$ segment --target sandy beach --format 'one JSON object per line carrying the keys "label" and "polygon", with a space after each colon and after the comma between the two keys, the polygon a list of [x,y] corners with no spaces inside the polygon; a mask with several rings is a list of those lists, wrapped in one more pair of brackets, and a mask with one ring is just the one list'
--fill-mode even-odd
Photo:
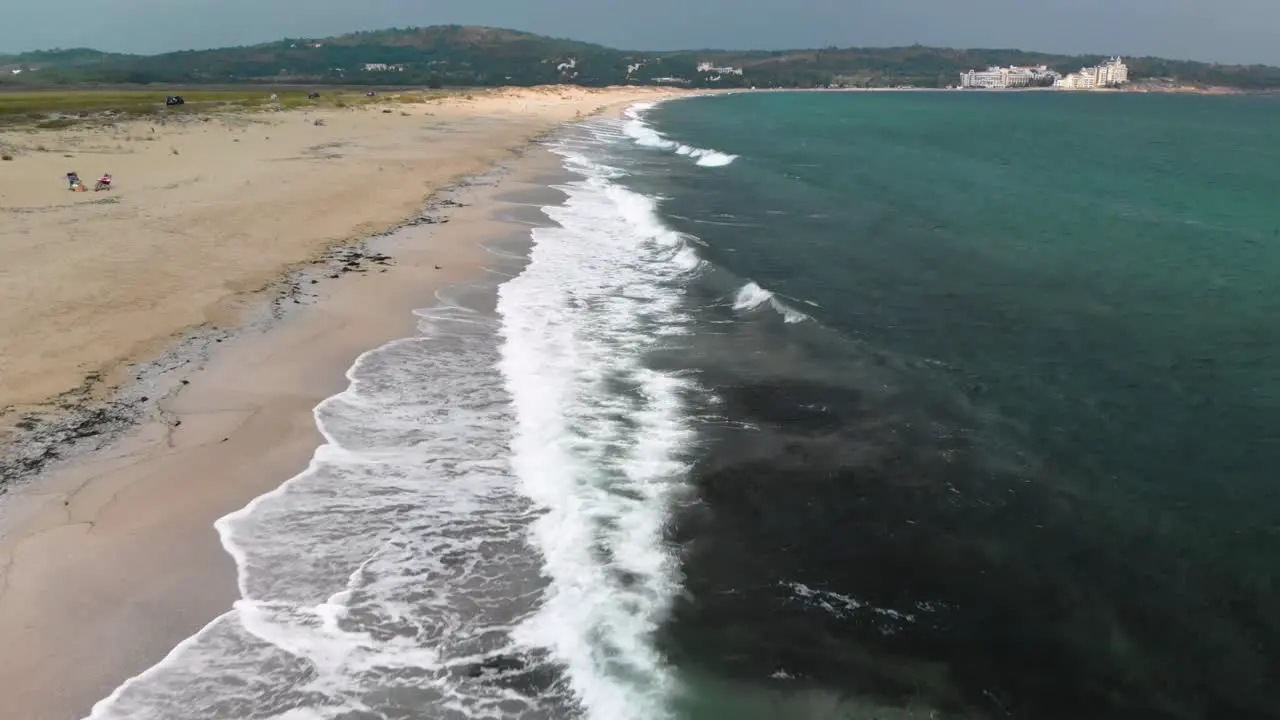
{"label": "sandy beach", "polygon": [[[461,96],[424,103],[197,117],[185,122],[134,121],[95,129],[0,133],[0,142],[19,151],[0,167],[0,435],[0,701],[6,719],[75,720],[122,681],[159,661],[174,645],[226,610],[237,596],[233,563],[220,546],[211,523],[302,470],[320,439],[311,414],[316,403],[346,386],[345,371],[360,352],[414,331],[411,309],[429,304],[435,289],[479,272],[486,258],[481,241],[526,230],[501,220],[502,194],[533,184],[556,168],[550,155],[529,147],[529,140],[563,122],[668,94],[654,89],[537,88]],[[69,193],[63,175],[73,169],[88,181],[110,171],[117,186],[108,193]],[[392,236],[366,238],[410,222]],[[486,171],[485,182],[458,183]]]}

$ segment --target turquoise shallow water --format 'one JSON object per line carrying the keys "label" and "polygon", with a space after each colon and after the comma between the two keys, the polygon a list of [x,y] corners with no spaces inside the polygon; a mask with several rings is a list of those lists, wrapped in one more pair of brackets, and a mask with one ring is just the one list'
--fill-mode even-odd
{"label": "turquoise shallow water", "polygon": [[[693,368],[717,396],[705,411],[753,428],[708,430],[698,477],[701,502],[677,523],[689,593],[666,628],[667,650],[690,675],[746,682],[781,693],[818,692],[990,717],[1276,717],[1280,685],[1280,228],[1280,100],[1240,98],[1038,93],[777,93],[706,98],[660,105],[647,120],[674,141],[740,156],[729,166],[709,168],[637,149],[627,185],[661,198],[667,223],[700,239],[699,253],[715,267],[690,287],[688,300],[706,322],[706,335],[674,349],[660,361]],[[775,311],[744,317],[725,308],[749,280],[813,319],[787,325]],[[875,608],[916,617],[891,630]]]}

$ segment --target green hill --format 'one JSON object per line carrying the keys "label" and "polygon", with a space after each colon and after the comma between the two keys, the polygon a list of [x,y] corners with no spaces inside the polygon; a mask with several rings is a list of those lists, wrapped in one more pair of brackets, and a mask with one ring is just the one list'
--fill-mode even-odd
{"label": "green hill", "polygon": [[0,68],[13,69],[20,67],[42,67],[61,68],[101,66],[138,59],[142,56],[108,53],[86,48],[75,48],[73,49],[56,49],[28,52],[20,54],[0,54]]}
{"label": "green hill", "polygon": [[[1,85],[44,86],[88,83],[193,85],[238,83],[380,85],[529,85],[560,82],[587,85],[681,83],[696,87],[809,87],[835,84],[865,87],[908,85],[931,88],[953,84],[961,71],[996,64],[1045,64],[1064,72],[1100,61],[1100,56],[1067,56],[1008,49],[955,49],[918,46],[886,48],[835,48],[776,51],[731,51],[717,50],[662,52],[633,51],[497,28],[457,26],[435,26],[354,33],[330,38],[293,38],[259,45],[139,56],[103,53],[89,49],[56,50],[0,57]],[[1150,58],[1129,58],[1132,79],[1167,77],[1185,83],[1256,89],[1280,89],[1280,67],[1232,66]]]}

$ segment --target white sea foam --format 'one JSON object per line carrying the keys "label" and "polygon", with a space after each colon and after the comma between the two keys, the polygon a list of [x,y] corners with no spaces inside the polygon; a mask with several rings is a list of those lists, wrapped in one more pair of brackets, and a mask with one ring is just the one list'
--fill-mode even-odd
{"label": "white sea foam", "polygon": [[357,717],[586,717],[592,720],[660,720],[676,682],[651,640],[680,584],[678,565],[662,538],[671,503],[685,486],[684,450],[692,438],[681,399],[691,380],[645,368],[643,354],[666,336],[690,331],[680,304],[682,279],[703,265],[688,239],[659,222],[655,201],[610,182],[625,173],[590,159],[589,146],[621,138],[621,121],[599,121],[555,148],[582,179],[563,186],[569,200],[544,210],[560,227],[535,229],[528,267],[500,287],[496,314],[457,298],[421,313],[420,336],[390,343],[361,356],[348,373],[350,387],[316,407],[315,419],[325,439],[305,471],[215,524],[238,569],[242,600],[155,665],[94,706],[91,720],[346,720]]}
{"label": "white sea foam", "polygon": [[691,157],[696,159],[696,164],[706,167],[719,167],[727,165],[733,162],[737,156],[724,153],[718,151],[699,148],[681,144],[674,150],[677,154]]}
{"label": "white sea foam", "polygon": [[216,720],[245,717],[300,720],[403,716],[407,708],[439,707],[464,717],[497,717],[551,705],[570,706],[568,698],[523,695],[474,675],[473,665],[497,653],[519,653],[510,631],[536,604],[541,563],[526,543],[531,507],[505,463],[514,418],[497,369],[496,317],[443,300],[441,306],[422,314],[422,336],[394,342],[361,356],[349,372],[350,388],[318,405],[315,416],[325,439],[305,471],[215,524],[237,566],[242,599],[227,613],[178,646],[162,662],[124,684],[92,710],[92,720]]}
{"label": "white sea foam", "polygon": [[773,297],[773,293],[762,288],[754,282],[749,282],[740,288],[735,297],[733,308],[739,310],[753,309],[770,301]]}
{"label": "white sea foam", "polygon": [[722,167],[730,164],[739,157],[711,149],[699,148],[671,140],[649,125],[644,118],[645,113],[655,107],[656,103],[636,103],[624,111],[625,121],[622,126],[622,132],[636,143],[642,146],[665,150],[694,159],[697,165],[705,167]]}
{"label": "white sea foam", "polygon": [[749,281],[736,292],[733,304],[734,310],[753,310],[766,304],[781,315],[786,323],[799,323],[809,319],[809,316],[791,307],[778,299],[773,292],[763,288],[753,281]]}
{"label": "white sea foam", "polygon": [[662,539],[670,503],[682,489],[686,469],[681,455],[691,436],[680,397],[688,381],[645,368],[641,358],[665,335],[683,331],[688,322],[680,308],[679,276],[701,263],[681,235],[660,223],[654,200],[610,182],[615,170],[591,160],[567,143],[557,148],[569,168],[584,177],[561,188],[570,196],[564,205],[544,209],[559,227],[535,229],[530,264],[521,276],[499,288],[499,311],[503,317],[502,369],[517,410],[518,427],[512,462],[526,492],[545,513],[535,522],[533,535],[544,556],[551,584],[541,609],[516,631],[518,640],[547,649],[568,668],[567,679],[591,719],[607,720],[664,718],[674,679],[651,639],[679,586],[678,566]]}

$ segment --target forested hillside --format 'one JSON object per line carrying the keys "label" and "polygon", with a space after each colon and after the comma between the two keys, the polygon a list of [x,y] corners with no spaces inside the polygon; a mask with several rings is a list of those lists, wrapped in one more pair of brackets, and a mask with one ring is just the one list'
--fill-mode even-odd
{"label": "forested hillside", "polygon": [[[150,56],[109,54],[87,49],[55,50],[0,57],[0,86],[45,86],[75,84],[195,84],[260,83],[483,86],[570,83],[592,86],[623,84],[685,84],[695,87],[808,87],[834,85],[861,87],[938,87],[956,83],[959,72],[999,64],[1045,64],[1065,73],[1099,61],[1101,56],[1066,56],[1016,50],[931,48],[925,46],[767,51],[700,51],[650,52],[618,49],[497,28],[454,26],[438,26],[354,33],[332,38],[294,38],[253,46],[177,52]],[[1133,79],[1169,78],[1182,83],[1254,89],[1280,88],[1280,67],[1232,66],[1151,58],[1127,58]]]}

